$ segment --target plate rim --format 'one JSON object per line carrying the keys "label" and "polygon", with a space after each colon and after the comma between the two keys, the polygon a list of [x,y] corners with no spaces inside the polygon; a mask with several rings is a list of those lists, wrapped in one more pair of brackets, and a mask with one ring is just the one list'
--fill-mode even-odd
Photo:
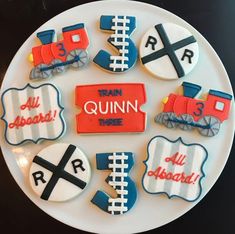
{"label": "plate rim", "polygon": [[[138,5],[142,5],[156,9],[163,12],[165,14],[169,14],[177,18],[193,30],[193,33],[197,32],[197,36],[200,36],[202,40],[211,51],[216,58],[216,62],[219,63],[221,71],[226,75],[228,81],[227,84],[234,98],[232,86],[228,75],[226,70],[221,60],[216,52],[204,36],[182,18],[167,10],[157,6],[147,3],[137,1],[125,0],[121,0],[122,1],[132,2]],[[100,0],[102,1],[95,1],[83,4],[81,4],[66,10],[56,15],[44,23],[33,32],[25,41],[20,47],[15,54],[10,63],[4,76],[1,86],[0,95],[6,90],[3,89],[4,85],[4,82],[10,71],[10,67],[12,63],[14,63],[18,53],[28,42],[41,27],[43,27],[55,18],[59,17],[66,12],[71,11],[72,9],[90,5],[103,3],[107,4],[111,4],[111,2],[120,2],[120,0]],[[16,162],[17,161],[11,162],[7,159],[6,154],[6,149],[2,147],[2,143],[0,138],[0,143],[4,159],[5,162],[11,175],[14,179],[20,188],[29,199],[35,205],[48,215],[57,220],[67,225],[75,228],[80,230],[89,231],[88,229],[79,228],[76,226],[72,225],[68,222],[64,222],[64,219],[59,219],[55,217],[42,208],[35,202],[33,198],[29,196],[23,188],[23,187],[20,183],[20,179],[15,176],[15,172],[12,174],[12,163],[14,163],[18,166]],[[220,176],[225,166],[230,155],[231,149],[233,144],[232,143],[234,139],[234,133],[231,139],[230,146],[226,151],[227,156],[225,161],[221,168],[222,168],[219,174],[214,178],[214,182],[209,187],[207,192],[202,194],[195,204],[185,211],[174,218],[170,222],[171,222],[177,219],[181,216],[185,214],[201,201],[204,197],[211,189],[214,185]],[[234,112],[234,104],[230,114],[230,118],[235,117]],[[154,229],[166,225],[168,222],[153,228]],[[233,134],[234,132],[235,125],[233,125]],[[152,230],[151,228],[147,230]]]}

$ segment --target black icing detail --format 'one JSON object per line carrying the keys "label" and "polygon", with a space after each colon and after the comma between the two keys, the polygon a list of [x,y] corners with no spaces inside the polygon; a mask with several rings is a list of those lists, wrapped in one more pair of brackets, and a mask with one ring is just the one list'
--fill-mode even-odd
{"label": "black icing detail", "polygon": [[151,36],[149,36],[147,41],[145,45],[146,49],[150,44],[152,48],[152,50],[155,50],[155,46],[157,43],[157,39],[155,37]]}
{"label": "black icing detail", "polygon": [[39,171],[32,173],[32,177],[33,175],[35,185],[38,186],[39,183],[37,182],[40,181],[43,183],[46,183],[46,180],[44,178],[44,173],[42,171]]}
{"label": "black icing detail", "polygon": [[192,43],[196,42],[196,39],[192,36],[188,37],[173,44],[171,44],[167,35],[164,29],[162,24],[159,24],[155,26],[155,28],[159,35],[164,46],[164,48],[145,56],[141,58],[142,63],[145,64],[152,61],[160,58],[166,55],[168,55],[177,73],[178,77],[181,77],[185,75],[185,73],[175,53],[175,51],[179,49]]}
{"label": "black icing detail", "polygon": [[183,57],[182,55],[181,61],[184,61],[185,57],[188,58],[188,63],[190,63],[191,65],[192,61],[192,57],[194,56],[194,52],[192,50],[186,49],[184,51]]}
{"label": "black icing detail", "polygon": [[64,168],[71,157],[76,148],[77,147],[73,145],[69,145],[62,158],[58,165],[56,166],[49,162],[38,156],[34,156],[33,162],[38,164],[39,165],[52,172],[53,174],[46,186],[41,196],[42,199],[47,200],[48,200],[49,197],[59,179],[62,178],[75,185],[82,189],[84,189],[87,183],[74,176],[65,171],[64,172]]}
{"label": "black icing detail", "polygon": [[80,159],[76,159],[72,161],[71,161],[73,169],[74,169],[74,173],[78,173],[77,167],[78,168],[79,168],[83,171],[85,171],[85,168],[83,166],[83,161]]}

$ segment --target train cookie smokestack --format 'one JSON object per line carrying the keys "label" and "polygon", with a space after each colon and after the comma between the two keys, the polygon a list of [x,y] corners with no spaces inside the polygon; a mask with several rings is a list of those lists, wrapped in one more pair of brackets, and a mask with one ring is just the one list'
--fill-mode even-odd
{"label": "train cookie smokestack", "polygon": [[201,86],[191,83],[187,82],[183,82],[182,84],[183,88],[183,95],[186,97],[194,98],[199,93],[201,89]]}
{"label": "train cookie smokestack", "polygon": [[44,31],[37,33],[37,36],[43,45],[50,44],[52,43],[55,35],[55,30],[47,30],[45,31]]}

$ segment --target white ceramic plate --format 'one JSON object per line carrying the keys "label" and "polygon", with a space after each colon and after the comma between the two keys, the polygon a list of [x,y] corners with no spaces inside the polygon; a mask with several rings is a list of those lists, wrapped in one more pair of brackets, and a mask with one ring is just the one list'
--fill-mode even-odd
{"label": "white ceramic plate", "polygon": [[[1,136],[0,140],[3,154],[10,171],[18,184],[24,192],[37,206],[56,219],[75,228],[98,233],[128,233],[139,232],[159,227],[179,217],[195,206],[210,189],[218,178],[223,169],[228,157],[232,143],[234,130],[234,107],[232,110],[229,120],[224,122],[218,135],[212,138],[201,137],[196,131],[186,132],[179,130],[171,130],[153,122],[155,115],[161,111],[160,106],[160,100],[171,92],[175,92],[182,81],[178,80],[169,82],[155,78],[142,68],[139,61],[129,72],[119,75],[113,75],[103,71],[91,62],[86,69],[78,71],[69,71],[48,81],[57,86],[62,92],[62,100],[65,107],[64,117],[67,123],[67,133],[57,142],[68,142],[76,145],[84,151],[90,160],[92,169],[92,177],[87,189],[79,196],[72,200],[62,203],[52,203],[42,200],[34,194],[29,185],[28,172],[33,157],[43,148],[55,142],[45,141],[41,144],[36,145],[31,143],[13,147],[6,143],[3,136],[4,124],[1,120]],[[38,31],[54,28],[57,32],[61,32],[62,27],[81,22],[85,23],[91,43],[88,51],[92,59],[100,49],[111,50],[106,41],[109,35],[100,31],[98,25],[100,16],[104,14],[136,15],[137,23],[137,28],[131,37],[139,45],[142,36],[148,29],[158,23],[173,22],[186,28],[192,32],[198,41],[200,52],[200,59],[194,70],[183,80],[200,84],[206,93],[211,87],[232,94],[232,89],[226,72],[220,60],[210,45],[194,28],[178,17],[160,8],[139,2],[125,1],[104,1],[90,3],[73,8],[55,17],[40,27]],[[149,102],[142,108],[148,113],[148,122],[146,131],[141,134],[99,135],[90,135],[82,136],[77,134],[75,128],[75,116],[78,110],[74,104],[74,89],[76,85],[81,84],[106,83],[109,82],[145,82]],[[179,199],[169,199],[163,195],[154,195],[148,194],[143,190],[141,181],[145,168],[143,162],[147,155],[147,144],[154,135],[163,135],[172,140],[176,139],[181,135],[186,143],[200,143],[208,149],[209,156],[204,168],[207,176],[203,180],[202,184],[203,188],[202,194],[198,200],[192,203]],[[93,205],[90,201],[98,189],[103,189],[109,193],[110,190],[104,181],[109,172],[100,171],[96,170],[95,157],[96,152],[114,152],[116,151],[131,151],[135,153],[135,165],[130,175],[136,182],[138,189],[138,199],[134,207],[127,214],[120,216],[113,216],[105,213]],[[34,32],[21,47],[12,61],[5,76],[2,86],[1,92],[11,87],[22,88],[29,82],[28,76],[32,66],[26,59],[32,48],[37,43]],[[39,85],[44,82],[34,82],[34,85]]]}

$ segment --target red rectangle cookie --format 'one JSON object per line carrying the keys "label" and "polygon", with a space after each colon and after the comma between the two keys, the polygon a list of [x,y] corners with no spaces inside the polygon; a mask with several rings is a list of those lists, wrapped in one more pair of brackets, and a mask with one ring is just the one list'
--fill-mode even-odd
{"label": "red rectangle cookie", "polygon": [[146,102],[146,93],[144,84],[140,83],[116,83],[114,84],[107,84],[85,85],[77,86],[75,92],[75,104],[81,108],[81,112],[76,116],[77,126],[77,133],[110,133],[133,132],[144,132],[146,125],[146,113],[139,108]]}

